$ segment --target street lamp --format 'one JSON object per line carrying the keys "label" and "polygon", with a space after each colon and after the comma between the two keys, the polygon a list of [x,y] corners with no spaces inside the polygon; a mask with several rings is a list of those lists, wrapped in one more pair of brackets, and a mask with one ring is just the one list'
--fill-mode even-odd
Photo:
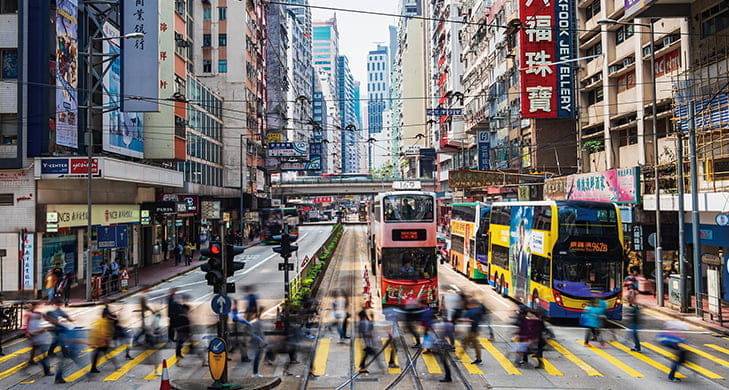
{"label": "street lamp", "polygon": [[[93,223],[92,218],[92,185],[93,137],[91,125],[93,103],[93,97],[95,88],[94,81],[94,70],[93,66],[94,48],[94,42],[118,39],[139,39],[144,37],[144,34],[135,32],[119,36],[93,36],[88,40],[86,57],[87,77],[87,93],[85,110],[86,124],[87,174],[87,222],[85,260],[86,300],[91,302],[91,282],[92,264],[91,253],[92,227]],[[98,54],[102,56],[118,56],[118,54]],[[100,30],[97,34],[104,32]]]}
{"label": "street lamp", "polygon": [[655,242],[656,292],[658,306],[664,306],[663,287],[663,273],[661,237],[660,202],[659,171],[658,158],[659,151],[657,129],[657,102],[655,64],[655,47],[654,42],[655,38],[654,23],[657,19],[651,19],[649,24],[630,22],[623,22],[612,19],[599,19],[596,24],[608,26],[613,25],[639,26],[649,28],[650,50],[650,64],[652,81],[652,122],[654,162],[654,171],[656,207],[655,212],[656,223]]}

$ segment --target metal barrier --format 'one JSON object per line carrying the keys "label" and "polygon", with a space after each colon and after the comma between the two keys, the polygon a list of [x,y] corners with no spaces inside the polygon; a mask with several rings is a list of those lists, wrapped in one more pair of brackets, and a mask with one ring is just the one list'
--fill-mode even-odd
{"label": "metal barrier", "polygon": [[708,294],[698,294],[701,301],[701,309],[702,319],[706,321],[714,322],[722,326],[724,322],[729,322],[729,302],[716,297],[710,298]]}
{"label": "metal barrier", "polygon": [[21,329],[22,325],[22,321],[23,305],[19,303],[14,304],[4,305],[0,306],[0,335],[4,335],[12,331]]}
{"label": "metal barrier", "polygon": [[99,276],[92,277],[92,299],[98,299],[126,291],[139,285],[139,270],[135,268],[136,269],[125,269],[128,279],[121,279],[123,272],[120,271],[120,276],[110,276],[104,279]]}

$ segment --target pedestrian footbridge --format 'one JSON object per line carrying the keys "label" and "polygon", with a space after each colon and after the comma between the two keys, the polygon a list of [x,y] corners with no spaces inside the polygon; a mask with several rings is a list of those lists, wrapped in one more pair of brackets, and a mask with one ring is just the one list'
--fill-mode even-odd
{"label": "pedestrian footbridge", "polygon": [[287,180],[273,183],[272,190],[274,196],[279,195],[340,195],[353,194],[357,195],[368,194],[374,194],[382,192],[392,191],[395,182],[400,190],[411,189],[429,191],[435,191],[435,180],[431,178],[415,179],[373,178],[336,178],[304,177],[293,180]]}

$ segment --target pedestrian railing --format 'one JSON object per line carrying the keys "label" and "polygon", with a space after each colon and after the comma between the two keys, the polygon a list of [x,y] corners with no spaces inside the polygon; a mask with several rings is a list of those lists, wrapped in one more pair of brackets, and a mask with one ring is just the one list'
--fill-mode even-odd
{"label": "pedestrian railing", "polygon": [[0,306],[0,335],[3,335],[15,330],[21,329],[22,325],[22,319],[23,305],[19,303],[12,304],[4,305]]}
{"label": "pedestrian railing", "polygon": [[711,297],[707,294],[698,294],[701,301],[701,314],[703,320],[717,323],[722,326],[725,322],[729,322],[729,301],[725,301],[718,297]]}
{"label": "pedestrian railing", "polygon": [[122,278],[123,273],[117,276],[110,276],[106,278],[102,278],[99,276],[92,277],[92,298],[98,300],[118,293],[127,291],[130,289],[139,285],[139,270],[135,268],[136,269],[126,269],[126,275],[128,278]]}

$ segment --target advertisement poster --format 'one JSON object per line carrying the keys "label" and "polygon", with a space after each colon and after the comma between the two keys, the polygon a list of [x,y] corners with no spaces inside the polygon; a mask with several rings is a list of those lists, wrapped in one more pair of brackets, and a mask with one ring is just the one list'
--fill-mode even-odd
{"label": "advertisement poster", "polygon": [[48,270],[58,267],[62,269],[64,273],[69,272],[76,274],[77,266],[76,258],[77,250],[77,238],[75,234],[45,237],[44,236],[42,241],[43,245],[42,250],[42,275],[45,276]]}
{"label": "advertisement poster", "polygon": [[78,9],[77,0],[56,0],[56,7],[57,11],[55,16],[57,41],[56,48],[56,67],[55,71],[56,81],[56,143],[63,146],[78,148],[78,105],[77,94],[78,72],[78,48],[77,13]]}
{"label": "advertisement poster", "polygon": [[[118,109],[112,109],[103,114],[103,150],[132,157],[143,158],[144,146],[143,121],[143,113],[125,112]],[[103,107],[121,108],[121,57],[115,57],[109,70],[104,76]],[[103,41],[103,53],[117,54],[121,52],[119,39]],[[120,35],[119,30],[108,22],[103,25],[104,35],[108,37]]]}
{"label": "advertisement poster", "polygon": [[512,278],[511,284],[514,288],[514,295],[516,299],[527,303],[528,284],[530,268],[529,266],[531,254],[531,236],[533,209],[532,207],[513,207],[511,217],[511,229],[509,259],[509,268],[511,272]]}

